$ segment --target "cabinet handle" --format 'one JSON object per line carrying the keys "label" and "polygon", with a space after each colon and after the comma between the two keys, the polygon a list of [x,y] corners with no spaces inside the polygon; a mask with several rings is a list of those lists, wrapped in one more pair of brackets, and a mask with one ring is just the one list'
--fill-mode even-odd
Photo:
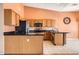
{"label": "cabinet handle", "polygon": [[25,40],[28,42],[31,40],[27,39]]}

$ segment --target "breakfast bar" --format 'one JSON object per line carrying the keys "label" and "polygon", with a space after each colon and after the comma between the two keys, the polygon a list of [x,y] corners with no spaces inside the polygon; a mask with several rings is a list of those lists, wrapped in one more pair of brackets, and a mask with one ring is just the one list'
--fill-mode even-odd
{"label": "breakfast bar", "polygon": [[56,46],[64,46],[62,45],[66,44],[66,36],[67,32],[54,32],[51,30],[46,31],[42,30],[44,31],[40,30],[42,31],[36,32],[34,30],[34,32],[23,34],[19,34],[15,32],[8,32],[4,33],[5,37],[4,35],[5,41],[5,54],[43,54],[43,46],[44,36],[47,34],[45,33],[50,33],[51,34],[49,39],[50,39],[52,43]]}

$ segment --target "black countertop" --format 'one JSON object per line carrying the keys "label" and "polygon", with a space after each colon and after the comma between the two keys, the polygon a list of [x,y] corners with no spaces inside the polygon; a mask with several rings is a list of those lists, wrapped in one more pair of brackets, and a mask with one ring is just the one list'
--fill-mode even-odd
{"label": "black countertop", "polygon": [[44,36],[44,34],[24,34],[26,35],[18,34],[19,35],[15,34],[9,34],[4,36]]}
{"label": "black countertop", "polygon": [[13,36],[17,35],[24,36],[24,35],[31,36],[43,36],[44,34],[44,32],[32,32],[26,33],[18,32],[20,33],[13,31],[9,32],[4,32],[4,35],[15,35]]}
{"label": "black countertop", "polygon": [[30,33],[26,34],[28,33],[23,34],[21,33],[22,34],[18,33],[12,33],[8,32],[10,33],[4,33],[4,35],[12,35],[10,36],[15,35],[13,36],[17,35],[18,37],[18,35],[22,36],[26,35],[27,36],[43,36],[45,34],[43,33]]}
{"label": "black countertop", "polygon": [[52,30],[39,30],[41,31],[30,30],[28,33],[24,32],[18,32],[14,31],[8,32],[4,32],[4,35],[23,35],[32,36],[30,35],[35,36],[45,35],[44,34],[44,32],[50,32],[55,34],[58,33],[59,34],[60,33],[64,34],[65,33],[69,33],[67,32],[55,32]]}
{"label": "black countertop", "polygon": [[[4,32],[4,35],[27,35],[28,34],[28,35],[31,35],[33,33],[33,35],[36,35],[36,34],[39,35],[40,33],[42,33],[42,32],[52,32],[52,30],[29,30],[29,32],[28,33],[27,32],[20,32],[20,31],[19,32],[16,32],[16,31],[11,31],[11,32]],[[29,34],[30,32],[31,34]],[[39,34],[38,33],[39,33]]]}

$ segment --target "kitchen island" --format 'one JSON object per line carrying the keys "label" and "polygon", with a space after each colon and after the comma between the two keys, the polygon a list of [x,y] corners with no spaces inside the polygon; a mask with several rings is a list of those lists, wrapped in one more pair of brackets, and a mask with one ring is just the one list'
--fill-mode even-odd
{"label": "kitchen island", "polygon": [[23,54],[21,55],[25,54],[28,55],[29,54],[33,54],[31,55],[36,54],[43,54],[43,34],[37,34],[39,35],[35,34],[27,34],[29,35],[25,34],[27,35],[6,35],[4,36],[5,44],[5,50],[4,48],[5,54]]}
{"label": "kitchen island", "polygon": [[43,54],[43,42],[46,34],[47,37],[48,35],[45,33],[50,33],[49,37],[50,35],[50,37],[47,38],[51,40],[48,41],[50,41],[56,46],[64,46],[62,45],[66,44],[66,34],[69,32],[53,32],[52,30],[50,31],[46,31],[36,32],[23,34],[19,34],[13,33],[12,35],[12,32],[8,33],[6,33],[4,34],[5,46],[5,54],[28,54],[26,55],[30,54],[34,55],[32,54]]}

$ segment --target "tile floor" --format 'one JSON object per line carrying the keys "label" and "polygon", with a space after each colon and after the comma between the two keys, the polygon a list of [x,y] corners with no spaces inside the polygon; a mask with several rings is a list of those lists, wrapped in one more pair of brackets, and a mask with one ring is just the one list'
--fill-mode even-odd
{"label": "tile floor", "polygon": [[49,41],[44,41],[43,46],[43,54],[46,55],[78,55],[79,53],[79,39],[67,39],[66,42],[67,43],[63,46],[55,46]]}

